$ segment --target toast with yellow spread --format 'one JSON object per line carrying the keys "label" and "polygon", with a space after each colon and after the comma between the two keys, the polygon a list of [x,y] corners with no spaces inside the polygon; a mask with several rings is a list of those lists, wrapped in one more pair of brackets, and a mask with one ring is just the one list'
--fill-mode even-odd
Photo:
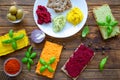
{"label": "toast with yellow spread", "polygon": [[[3,40],[4,41],[10,40],[9,34],[4,34],[6,35],[0,36],[0,56],[6,55],[15,51],[16,51],[15,48],[14,50],[12,46],[11,43],[7,44],[9,43],[5,44],[4,45],[5,41],[3,44]],[[18,37],[16,36],[22,35],[20,34],[24,35],[23,38],[22,38],[18,40],[16,40],[17,49],[18,50],[27,46],[30,44],[29,41],[28,37],[25,30],[23,29],[24,30],[20,30],[18,31],[13,33],[13,37]],[[22,36],[20,36],[20,37],[21,37]],[[19,38],[17,38],[17,39],[18,39]]]}

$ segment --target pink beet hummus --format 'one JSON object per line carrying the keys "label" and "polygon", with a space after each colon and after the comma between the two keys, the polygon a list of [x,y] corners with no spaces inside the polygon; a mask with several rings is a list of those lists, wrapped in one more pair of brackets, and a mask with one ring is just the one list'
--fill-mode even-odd
{"label": "pink beet hummus", "polygon": [[81,72],[85,66],[86,65],[87,65],[90,60],[94,55],[94,52],[90,49],[86,47],[86,46],[82,44],[79,48],[78,46],[78,49],[73,53],[73,57],[72,55],[68,61],[65,66],[65,70],[67,71],[70,76],[74,78],[78,76]]}

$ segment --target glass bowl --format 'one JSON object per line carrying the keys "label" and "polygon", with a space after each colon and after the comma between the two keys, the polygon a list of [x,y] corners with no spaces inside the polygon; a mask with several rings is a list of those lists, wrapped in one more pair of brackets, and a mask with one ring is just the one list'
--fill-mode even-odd
{"label": "glass bowl", "polygon": [[[9,76],[10,77],[14,77],[20,74],[20,73],[22,69],[22,65],[20,61],[16,58],[8,58],[4,63],[4,70],[5,74]],[[10,61],[11,60],[15,60],[20,64],[20,68],[19,71],[14,74],[12,74],[8,73],[5,69],[6,63]],[[11,67],[11,66],[10,65],[10,67]]]}
{"label": "glass bowl", "polygon": [[[17,9],[21,9],[23,13],[22,18],[21,19],[17,19],[14,21],[13,21],[9,19],[8,20],[8,16],[7,19],[8,21],[12,23],[18,23],[22,21],[24,17],[25,13],[24,15],[24,11],[22,7],[20,6],[14,5]],[[8,9],[7,15],[9,13],[10,13]],[[16,14],[15,13],[15,15],[16,15]]]}

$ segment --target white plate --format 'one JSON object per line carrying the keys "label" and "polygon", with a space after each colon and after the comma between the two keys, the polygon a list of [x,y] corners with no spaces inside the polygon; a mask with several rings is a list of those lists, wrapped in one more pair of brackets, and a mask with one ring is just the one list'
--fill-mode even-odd
{"label": "white plate", "polygon": [[[45,33],[50,36],[57,38],[62,38],[69,37],[80,31],[81,29],[84,25],[87,19],[88,13],[88,9],[87,4],[85,0],[71,0],[72,6],[73,7],[79,7],[82,11],[84,15],[84,17],[81,23],[74,27],[73,25],[67,22],[63,30],[57,33],[53,32],[52,27],[52,23],[47,24],[43,24],[41,25],[37,23],[37,19],[38,19],[36,12],[38,4],[39,5],[46,6],[48,1],[49,0],[36,0],[34,4],[33,13],[34,19],[38,27]],[[54,10],[50,8],[47,8],[48,10],[51,14],[52,19],[58,15],[61,14],[63,14],[65,17],[67,13],[70,9],[65,11],[61,13],[58,13],[54,12]]]}

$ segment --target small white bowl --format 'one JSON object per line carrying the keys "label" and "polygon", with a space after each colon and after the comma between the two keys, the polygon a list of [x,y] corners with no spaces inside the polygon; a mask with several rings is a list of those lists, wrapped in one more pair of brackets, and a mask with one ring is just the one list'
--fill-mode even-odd
{"label": "small white bowl", "polygon": [[[15,6],[19,9],[22,9],[23,13],[23,15],[21,19],[17,19],[16,21],[13,21],[7,18],[9,22],[14,23],[19,23],[23,20],[25,13],[24,15],[24,11],[22,7],[18,6]],[[6,12],[9,13],[9,12],[10,11]]]}
{"label": "small white bowl", "polygon": [[[16,58],[11,58],[7,59],[4,63],[4,70],[5,74],[9,76],[10,77],[14,77],[20,74],[20,73],[22,69],[22,65],[20,61]],[[9,74],[5,69],[5,64],[10,60],[11,60],[14,59],[18,61],[20,65],[20,68],[18,72],[14,74]]]}

